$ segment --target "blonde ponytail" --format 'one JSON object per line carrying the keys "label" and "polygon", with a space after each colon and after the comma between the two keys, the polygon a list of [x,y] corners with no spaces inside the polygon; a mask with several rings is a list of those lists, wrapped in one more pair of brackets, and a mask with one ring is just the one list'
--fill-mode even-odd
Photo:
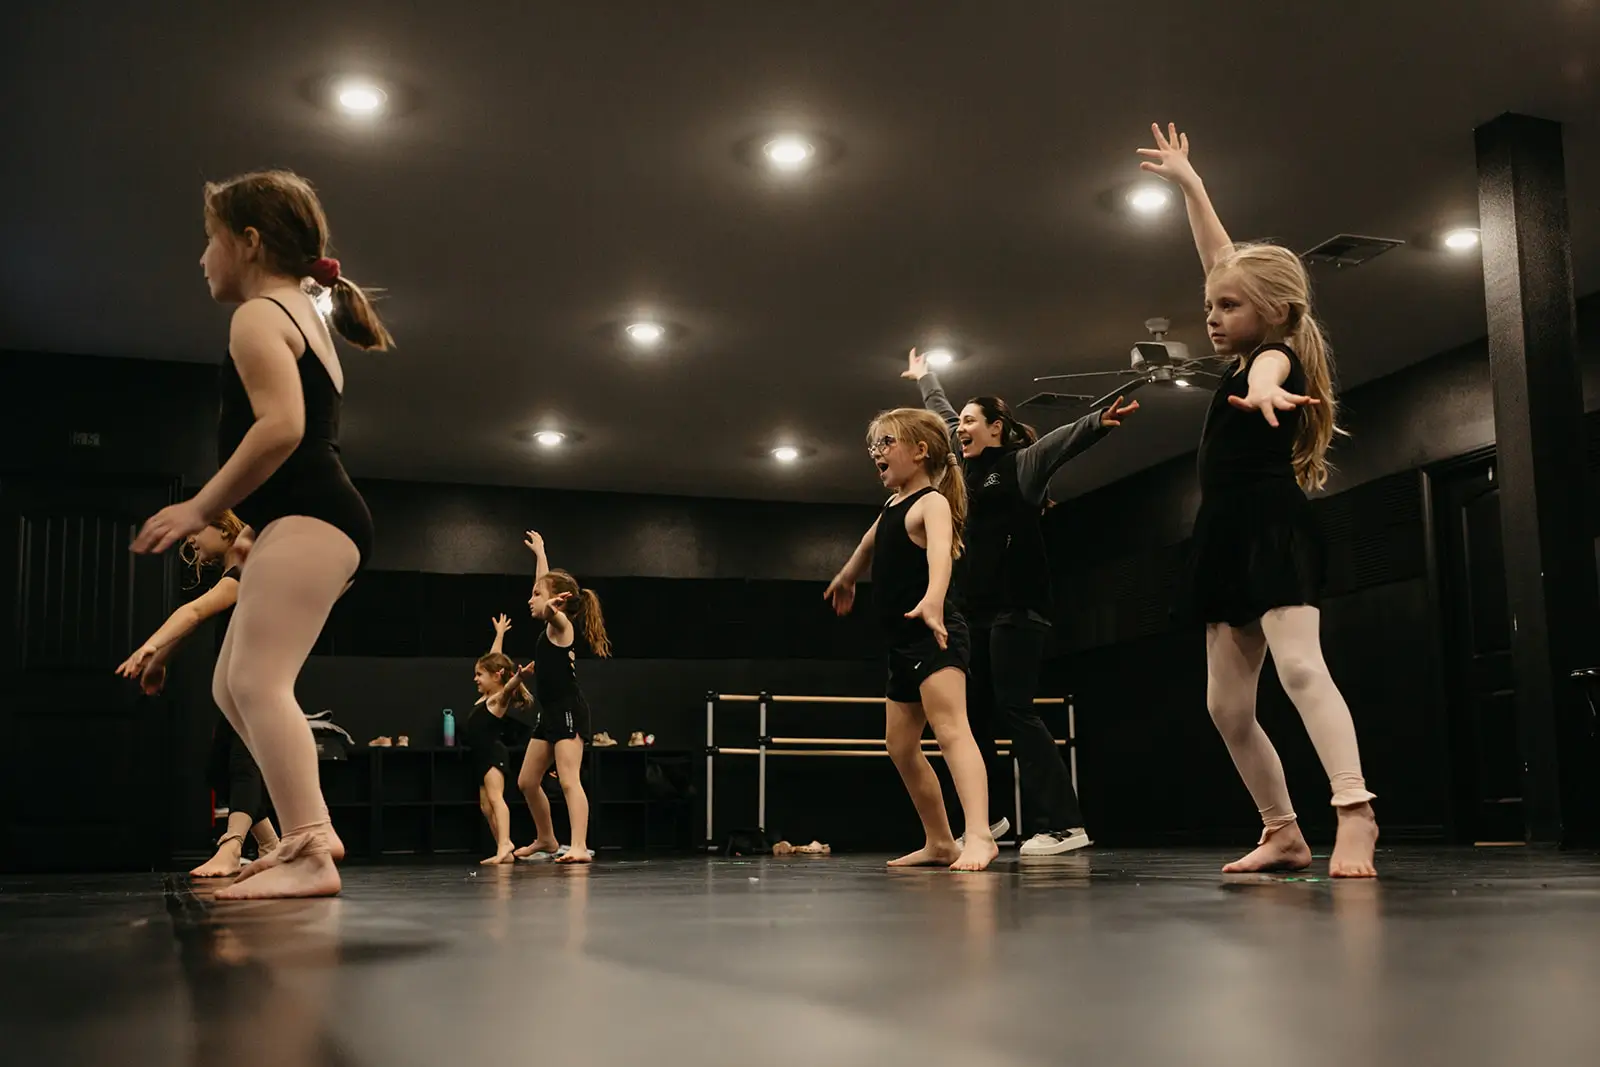
{"label": "blonde ponytail", "polygon": [[952,520],[952,559],[959,559],[964,551],[963,533],[968,503],[964,477],[954,450],[947,453],[947,461],[942,472],[934,481],[937,491],[947,499],[950,508]]}

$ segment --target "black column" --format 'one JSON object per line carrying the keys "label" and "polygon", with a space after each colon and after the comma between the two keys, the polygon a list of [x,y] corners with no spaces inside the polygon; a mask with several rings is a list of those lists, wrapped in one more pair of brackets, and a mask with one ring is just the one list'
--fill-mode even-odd
{"label": "black column", "polygon": [[1475,130],[1483,259],[1500,486],[1501,520],[1512,621],[1518,723],[1524,769],[1524,803],[1530,841],[1575,843],[1594,839],[1596,768],[1588,705],[1569,675],[1575,669],[1600,665],[1595,655],[1600,612],[1593,539],[1587,521],[1588,476],[1561,128],[1556,122],[1507,113]]}

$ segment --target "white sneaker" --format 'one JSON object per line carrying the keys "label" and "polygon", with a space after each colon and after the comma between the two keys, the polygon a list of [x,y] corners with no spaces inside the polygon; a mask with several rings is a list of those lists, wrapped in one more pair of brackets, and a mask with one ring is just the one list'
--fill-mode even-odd
{"label": "white sneaker", "polygon": [[1035,835],[1020,846],[1019,856],[1046,856],[1062,854],[1087,847],[1093,844],[1082,827],[1060,832],[1042,832]]}
{"label": "white sneaker", "polygon": [[[1005,834],[1011,829],[1008,817],[1002,817],[1001,819],[991,824],[989,828],[992,837],[998,841]],[[956,844],[958,848],[964,848],[964,834],[956,837]]]}

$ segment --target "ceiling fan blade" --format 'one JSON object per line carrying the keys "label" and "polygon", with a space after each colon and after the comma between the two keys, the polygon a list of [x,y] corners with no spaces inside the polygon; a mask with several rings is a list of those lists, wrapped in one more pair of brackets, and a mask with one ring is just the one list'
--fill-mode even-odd
{"label": "ceiling fan blade", "polygon": [[1151,379],[1142,378],[1127,384],[1125,388],[1114,390],[1095,400],[1089,406],[1091,410],[1101,408],[1120,397],[1124,397],[1129,394],[1149,383]]}
{"label": "ceiling fan blade", "polygon": [[1026,407],[1032,405],[1041,407],[1074,406],[1073,402],[1087,401],[1093,398],[1088,394],[1069,394],[1050,392],[1041,392],[1021,402],[1018,407]]}
{"label": "ceiling fan blade", "polygon": [[1102,371],[1084,372],[1043,376],[1033,378],[1035,382],[1114,375],[1121,376],[1139,375],[1143,372],[1128,369]]}

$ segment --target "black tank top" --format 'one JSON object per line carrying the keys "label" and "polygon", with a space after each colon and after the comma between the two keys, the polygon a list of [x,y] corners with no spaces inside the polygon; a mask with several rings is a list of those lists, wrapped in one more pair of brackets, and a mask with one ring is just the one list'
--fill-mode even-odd
{"label": "black tank top", "polygon": [[1292,393],[1305,394],[1306,378],[1298,357],[1286,344],[1268,343],[1253,351],[1240,369],[1220,379],[1205,420],[1197,459],[1199,481],[1202,494],[1266,483],[1294,483],[1293,454],[1296,435],[1303,415],[1300,409],[1276,413],[1280,425],[1275,428],[1266,422],[1259,411],[1235,409],[1228,401],[1229,396],[1248,396],[1248,375],[1255,359],[1266,351],[1282,351],[1288,358],[1291,367],[1282,387]]}
{"label": "black tank top", "polygon": [[912,542],[906,527],[907,514],[918,499],[936,490],[926,487],[898,502],[886,505],[880,515],[874,540],[871,576],[873,602],[881,627],[893,638],[901,635],[914,639],[928,633],[925,623],[917,619],[906,619],[904,614],[915,608],[927,592],[929,577],[926,549]]}
{"label": "black tank top", "polygon": [[[259,531],[265,523],[257,523],[260,518],[276,518],[292,509],[280,507],[297,486],[348,481],[339,458],[339,435],[342,398],[322,360],[314,353],[302,328],[285,306],[276,299],[265,297],[286,313],[302,337],[303,349],[297,361],[305,411],[304,433],[298,446],[269,478],[233,509],[243,522]],[[217,434],[217,456],[219,468],[231,457],[257,418],[231,353],[223,362],[220,381],[220,410]]]}
{"label": "black tank top", "polygon": [[535,665],[535,694],[542,707],[549,708],[570,699],[579,692],[575,664],[575,654],[579,638],[575,628],[573,644],[565,649],[555,645],[548,639],[546,630],[540,632],[533,654],[533,661]]}

